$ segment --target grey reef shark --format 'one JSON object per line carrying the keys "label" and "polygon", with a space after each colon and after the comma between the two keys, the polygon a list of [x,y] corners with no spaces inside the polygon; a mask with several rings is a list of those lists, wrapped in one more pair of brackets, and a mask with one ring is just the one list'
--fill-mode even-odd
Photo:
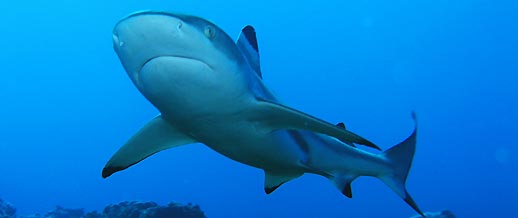
{"label": "grey reef shark", "polygon": [[102,171],[103,179],[125,169],[160,151],[193,143],[202,143],[219,153],[235,161],[265,170],[264,190],[268,195],[285,183],[306,173],[316,174],[326,177],[347,197],[352,198],[351,183],[360,176],[371,176],[380,179],[418,213],[424,215],[407,191],[405,184],[415,151],[417,124],[414,113],[412,113],[415,126],[410,136],[400,143],[377,155],[357,148],[358,144],[381,150],[377,145],[346,129],[343,122],[335,125],[282,104],[276,98],[263,83],[256,34],[253,26],[244,26],[236,42],[218,26],[204,19],[194,16],[152,11],[142,11],[131,14],[118,22],[113,31],[114,48],[125,70],[136,87],[148,101],[158,109],[160,113],[128,140],[109,160]]}

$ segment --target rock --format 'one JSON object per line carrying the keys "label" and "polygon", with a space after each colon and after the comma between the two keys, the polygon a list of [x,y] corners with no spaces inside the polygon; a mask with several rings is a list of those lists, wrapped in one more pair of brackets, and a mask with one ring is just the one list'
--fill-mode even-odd
{"label": "rock", "polygon": [[85,214],[84,218],[102,218],[102,215],[100,214],[96,211],[91,211],[93,212],[89,212]]}
{"label": "rock", "polygon": [[182,205],[177,203],[171,203],[166,206],[160,206],[154,202],[139,202],[135,201],[129,202],[125,201],[120,203],[107,206],[104,210],[101,217],[104,218],[205,218],[204,214],[198,206],[194,206],[190,204],[186,205]]}
{"label": "rock", "polygon": [[[96,211],[85,213],[84,209],[69,209],[59,206],[43,215],[41,214],[36,214],[18,217],[21,218],[206,218],[199,206],[190,204],[185,205],[177,203],[170,203],[165,206],[161,206],[154,202],[125,201],[117,204],[113,204],[106,206],[101,214]],[[0,199],[0,218],[15,218],[16,209],[10,204]]]}
{"label": "rock", "polygon": [[45,218],[45,216],[38,213],[36,214],[35,214],[24,216],[19,217],[21,218]]}
{"label": "rock", "polygon": [[45,216],[45,217],[50,218],[83,218],[84,214],[84,209],[66,209],[60,206],[57,206],[55,210],[48,212]]}
{"label": "rock", "polygon": [[44,215],[39,214],[35,214],[27,216],[23,216],[19,218],[84,218],[84,209],[67,209],[60,206],[56,206],[56,209],[52,210],[48,212]]}
{"label": "rock", "polygon": [[[456,217],[451,211],[447,210],[442,210],[444,211],[434,212],[426,212],[424,213],[427,218],[454,218]],[[418,215],[414,215],[416,216],[412,216],[411,218],[422,218],[422,216]]]}
{"label": "rock", "polygon": [[125,201],[118,204],[113,204],[108,206],[103,210],[102,217],[105,218],[139,218],[140,216],[146,209],[159,206],[158,205],[157,203],[151,202],[149,202]]}
{"label": "rock", "polygon": [[143,214],[138,218],[206,218],[204,214],[199,207],[200,206],[194,205],[194,206],[190,204],[186,205],[182,205],[175,203],[171,203],[166,206],[162,206],[150,208]]}
{"label": "rock", "polygon": [[7,202],[0,199],[0,218],[15,218],[16,212],[16,210],[13,205]]}

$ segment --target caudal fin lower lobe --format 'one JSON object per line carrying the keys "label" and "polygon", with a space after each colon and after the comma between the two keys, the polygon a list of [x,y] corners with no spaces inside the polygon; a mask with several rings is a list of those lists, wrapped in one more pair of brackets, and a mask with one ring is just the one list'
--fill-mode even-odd
{"label": "caudal fin lower lobe", "polygon": [[380,176],[379,178],[394,191],[411,207],[422,216],[425,217],[423,212],[419,208],[413,199],[409,194],[406,189],[406,180],[410,170],[412,163],[415,151],[416,146],[417,128],[417,122],[415,113],[412,113],[412,117],[415,125],[414,130],[410,136],[400,143],[394,146],[383,153],[381,155],[385,157],[394,167],[391,171],[386,174]]}

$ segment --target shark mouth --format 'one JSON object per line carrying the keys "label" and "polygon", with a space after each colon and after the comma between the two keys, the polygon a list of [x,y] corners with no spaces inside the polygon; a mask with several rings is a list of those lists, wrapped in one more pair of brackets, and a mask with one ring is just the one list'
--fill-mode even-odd
{"label": "shark mouth", "polygon": [[137,75],[138,74],[140,74],[142,70],[146,65],[155,60],[159,58],[171,58],[189,61],[192,61],[197,62],[206,66],[207,68],[212,69],[213,69],[213,67],[204,61],[199,59],[186,56],[176,55],[158,55],[153,57],[152,57],[147,60],[139,66]]}

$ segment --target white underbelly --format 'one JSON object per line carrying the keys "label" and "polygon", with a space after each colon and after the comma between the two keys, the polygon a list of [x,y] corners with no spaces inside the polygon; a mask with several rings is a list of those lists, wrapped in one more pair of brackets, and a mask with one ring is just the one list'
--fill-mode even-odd
{"label": "white underbelly", "polygon": [[300,164],[307,154],[289,137],[285,131],[278,131],[270,133],[260,131],[252,123],[242,120],[227,118],[219,122],[214,120],[208,121],[203,121],[204,125],[199,125],[197,131],[191,131],[197,139],[219,153],[233,160],[252,166],[263,169],[284,169],[301,168]]}

